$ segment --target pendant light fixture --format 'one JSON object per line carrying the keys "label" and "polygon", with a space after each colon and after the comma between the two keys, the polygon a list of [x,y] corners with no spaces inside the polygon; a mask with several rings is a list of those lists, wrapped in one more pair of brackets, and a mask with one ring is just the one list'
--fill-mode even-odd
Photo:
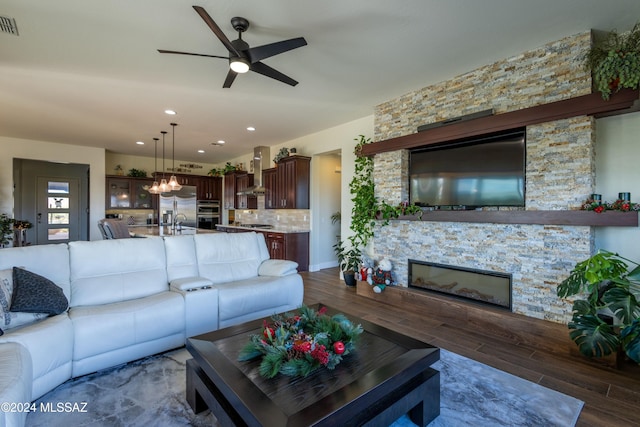
{"label": "pendant light fixture", "polygon": [[179,191],[183,186],[179,184],[175,175],[175,127],[178,125],[175,123],[170,123],[173,129],[172,130],[172,174],[169,181],[168,185],[170,186],[172,191]]}
{"label": "pendant light fixture", "polygon": [[154,162],[154,180],[152,185],[147,191],[151,194],[158,194],[160,193],[159,186],[157,179],[157,149],[159,138],[155,137],[157,138],[153,138],[153,139],[155,143]]}
{"label": "pendant light fixture", "polygon": [[161,131],[163,144],[163,169],[162,178],[159,187],[160,192],[163,193],[171,191],[171,188],[170,188],[164,175],[166,169],[165,168],[165,136],[167,132],[165,131]]}

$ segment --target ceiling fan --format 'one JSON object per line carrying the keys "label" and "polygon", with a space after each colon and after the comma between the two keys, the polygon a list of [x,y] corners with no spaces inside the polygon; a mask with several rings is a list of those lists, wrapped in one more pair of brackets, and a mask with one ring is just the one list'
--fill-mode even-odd
{"label": "ceiling fan", "polygon": [[167,53],[198,56],[227,59],[230,67],[222,88],[230,88],[238,73],[252,71],[293,86],[298,85],[297,81],[265,64],[261,60],[307,45],[306,40],[302,37],[282,41],[251,48],[242,38],[242,33],[248,29],[250,21],[241,17],[235,17],[231,19],[231,24],[238,33],[238,39],[230,41],[215,22],[201,6],[192,6],[222,43],[228,51],[229,57],[158,49],[159,53]]}

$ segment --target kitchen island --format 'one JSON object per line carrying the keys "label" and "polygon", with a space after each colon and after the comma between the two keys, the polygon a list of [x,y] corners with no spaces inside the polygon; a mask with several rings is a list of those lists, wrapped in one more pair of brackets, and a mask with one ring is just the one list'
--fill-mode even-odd
{"label": "kitchen island", "polygon": [[294,261],[298,263],[298,271],[308,271],[309,267],[309,230],[305,229],[295,228],[279,225],[242,223],[244,224],[226,225],[216,225],[218,231],[231,233],[255,231],[264,235],[269,253],[271,259],[281,259]]}
{"label": "kitchen island", "polygon": [[168,236],[191,235],[217,233],[217,230],[203,229],[183,226],[180,230],[176,229],[175,230],[168,226],[148,225],[150,226],[130,226],[129,229],[130,234],[134,237]]}

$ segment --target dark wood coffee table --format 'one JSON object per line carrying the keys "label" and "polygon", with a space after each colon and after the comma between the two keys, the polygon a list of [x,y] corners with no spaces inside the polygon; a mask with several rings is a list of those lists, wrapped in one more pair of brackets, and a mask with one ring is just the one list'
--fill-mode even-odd
{"label": "dark wood coffee table", "polygon": [[[425,426],[440,414],[440,373],[430,367],[440,357],[438,348],[342,312],[355,324],[360,323],[364,329],[357,342],[356,351],[347,356],[334,370],[318,369],[305,378],[280,375],[272,379],[265,379],[258,374],[259,360],[244,362],[236,361],[240,350],[248,342],[250,335],[262,333],[262,319],[193,337],[187,340],[187,348],[194,358],[187,361],[187,399],[195,414],[209,408],[223,426],[357,426],[361,425],[386,426],[408,412],[412,421],[420,426]],[[339,312],[329,308],[328,314]]]}

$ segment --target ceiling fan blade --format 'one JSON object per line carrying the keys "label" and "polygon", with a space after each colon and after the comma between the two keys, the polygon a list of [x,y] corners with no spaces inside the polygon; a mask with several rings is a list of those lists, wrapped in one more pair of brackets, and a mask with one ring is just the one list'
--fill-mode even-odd
{"label": "ceiling fan blade", "polygon": [[229,59],[229,57],[220,56],[214,55],[203,54],[184,52],[178,51],[166,50],[158,49],[158,52],[161,53],[175,54],[190,55],[195,56],[208,57],[224,59]]}
{"label": "ceiling fan blade", "polygon": [[255,47],[249,49],[248,54],[251,62],[255,63],[263,59],[307,45],[306,41],[302,36],[297,38],[291,39]]}
{"label": "ceiling fan blade", "polygon": [[228,50],[236,56],[240,56],[239,52],[236,49],[231,42],[215,22],[209,15],[203,7],[197,6],[192,6],[196,11]]}
{"label": "ceiling fan blade", "polygon": [[298,82],[289,77],[282,73],[272,68],[261,62],[256,62],[251,64],[250,70],[271,78],[275,79],[279,81],[292,86],[297,86]]}
{"label": "ceiling fan blade", "polygon": [[224,83],[223,86],[223,88],[230,88],[235,79],[237,75],[237,73],[230,69],[229,70]]}

